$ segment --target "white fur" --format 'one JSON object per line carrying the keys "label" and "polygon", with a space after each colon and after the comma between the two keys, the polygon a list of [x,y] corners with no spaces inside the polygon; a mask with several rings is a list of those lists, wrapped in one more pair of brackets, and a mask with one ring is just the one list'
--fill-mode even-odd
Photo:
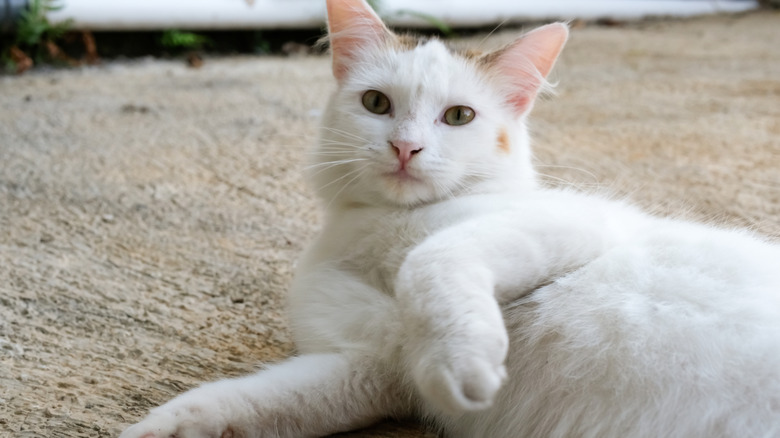
{"label": "white fur", "polygon": [[[411,50],[379,49],[364,52],[340,84],[326,111],[321,145],[310,175],[328,211],[323,232],[303,257],[290,292],[290,318],[300,356],[245,378],[206,384],[154,410],[147,419],[127,430],[121,437],[285,437],[318,436],[366,425],[383,417],[412,415],[431,421],[449,437],[780,437],[780,248],[747,233],[652,217],[621,203],[579,193],[540,189],[535,183],[524,120],[507,106],[494,77],[433,41]],[[398,163],[388,140],[420,143],[425,148],[409,162],[409,178],[393,175]],[[375,115],[361,106],[361,94],[370,89],[380,90],[392,100],[393,115]],[[444,111],[454,105],[469,105],[477,114],[473,122],[456,128],[440,122]],[[497,135],[505,129],[511,151],[497,148]]]}

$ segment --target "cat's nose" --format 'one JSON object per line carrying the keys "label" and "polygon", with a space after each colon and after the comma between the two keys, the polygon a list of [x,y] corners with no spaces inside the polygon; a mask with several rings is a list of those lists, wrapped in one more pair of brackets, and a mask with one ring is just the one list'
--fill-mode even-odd
{"label": "cat's nose", "polygon": [[389,143],[391,147],[396,154],[401,165],[401,169],[404,169],[413,156],[422,151],[423,147],[417,143],[405,141],[390,141]]}

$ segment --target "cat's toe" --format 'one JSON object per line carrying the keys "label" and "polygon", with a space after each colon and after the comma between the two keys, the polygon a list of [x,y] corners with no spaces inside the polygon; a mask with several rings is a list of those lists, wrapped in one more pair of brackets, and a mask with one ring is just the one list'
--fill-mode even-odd
{"label": "cat's toe", "polygon": [[476,358],[462,358],[461,360],[448,366],[440,366],[420,367],[415,374],[415,380],[424,398],[439,407],[442,411],[450,413],[459,413],[465,411],[483,410],[491,406],[496,395],[506,378],[506,372],[503,365],[495,366],[484,360]]}
{"label": "cat's toe", "polygon": [[155,421],[147,417],[147,418],[142,421],[127,428],[120,434],[119,438],[168,438],[174,436],[176,430],[175,427],[165,427],[165,425]]}
{"label": "cat's toe", "polygon": [[481,369],[474,367],[471,371],[470,375],[464,376],[461,380],[461,391],[465,399],[469,401],[476,409],[482,409],[489,406],[506,378],[506,372],[503,365],[494,369]]}

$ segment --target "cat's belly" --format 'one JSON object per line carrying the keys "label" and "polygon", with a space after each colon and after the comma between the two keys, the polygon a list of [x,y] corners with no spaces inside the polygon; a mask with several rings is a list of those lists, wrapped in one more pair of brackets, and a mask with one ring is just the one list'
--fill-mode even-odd
{"label": "cat's belly", "polygon": [[454,437],[492,436],[497,438],[571,436],[626,437],[774,436],[765,432],[780,425],[780,300],[780,249],[738,234],[676,223],[674,227],[663,227],[617,247],[588,264],[506,307],[504,314],[512,345],[506,362],[509,378],[492,408],[448,423]]}

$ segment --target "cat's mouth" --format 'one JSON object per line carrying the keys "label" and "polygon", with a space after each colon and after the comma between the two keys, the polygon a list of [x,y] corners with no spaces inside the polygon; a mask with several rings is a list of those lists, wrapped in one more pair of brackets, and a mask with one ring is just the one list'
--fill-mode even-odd
{"label": "cat's mouth", "polygon": [[411,174],[408,170],[409,169],[401,168],[394,171],[385,173],[384,176],[393,180],[398,181],[412,183],[422,183],[423,180]]}

